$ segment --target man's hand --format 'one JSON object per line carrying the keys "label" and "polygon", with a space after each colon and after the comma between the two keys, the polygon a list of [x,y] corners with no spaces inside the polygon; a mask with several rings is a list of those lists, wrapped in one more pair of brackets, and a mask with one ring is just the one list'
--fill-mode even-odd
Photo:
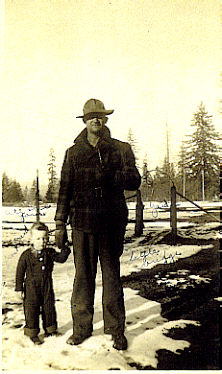
{"label": "man's hand", "polygon": [[64,222],[60,221],[56,221],[56,225],[55,236],[56,246],[60,249],[62,249],[65,245],[66,243],[68,238],[67,233],[66,226]]}

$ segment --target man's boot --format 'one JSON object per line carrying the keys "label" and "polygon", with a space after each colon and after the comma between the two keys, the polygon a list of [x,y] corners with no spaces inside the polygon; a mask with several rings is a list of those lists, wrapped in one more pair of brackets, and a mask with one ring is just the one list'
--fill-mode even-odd
{"label": "man's boot", "polygon": [[128,346],[127,340],[124,334],[122,333],[123,334],[113,335],[112,338],[113,342],[114,340],[113,346],[115,349],[120,350],[126,350]]}
{"label": "man's boot", "polygon": [[66,343],[72,345],[78,345],[82,343],[89,337],[93,334],[90,333],[86,335],[76,336],[72,335],[67,339]]}

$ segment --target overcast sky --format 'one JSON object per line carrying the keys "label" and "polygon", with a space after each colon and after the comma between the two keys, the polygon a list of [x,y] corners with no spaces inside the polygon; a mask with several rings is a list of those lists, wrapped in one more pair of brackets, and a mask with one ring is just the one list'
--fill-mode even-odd
{"label": "overcast sky", "polygon": [[139,157],[142,161],[146,153],[150,170],[161,163],[166,153],[166,123],[168,123],[170,147],[170,160],[175,162],[183,137],[193,131],[190,126],[193,115],[202,100],[211,115],[217,131],[221,129],[221,117],[219,113],[221,58],[221,2],[217,0],[108,0],[6,0],[4,22],[4,53],[1,120],[3,129],[2,146],[3,168],[9,176],[20,182],[32,182],[39,168],[40,184],[47,184],[47,166],[50,147],[54,148],[58,175],[60,170],[66,148],[72,145],[73,140],[84,127],[83,121],[74,117],[82,114],[83,104],[90,98],[96,98],[103,101],[107,109],[116,109],[107,122],[113,137],[125,141],[130,127],[140,147]]}

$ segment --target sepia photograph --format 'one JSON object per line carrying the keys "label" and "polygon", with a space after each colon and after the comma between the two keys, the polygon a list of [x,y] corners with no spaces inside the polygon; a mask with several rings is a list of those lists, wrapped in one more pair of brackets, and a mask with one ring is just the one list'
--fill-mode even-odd
{"label": "sepia photograph", "polygon": [[222,0],[1,0],[1,117],[2,121],[1,146],[1,221],[1,289],[2,317],[1,370],[13,373],[19,371],[40,372],[105,371],[110,370],[160,372],[170,371],[215,372],[222,370],[220,332],[221,294],[220,277],[221,201],[220,182],[222,126]]}

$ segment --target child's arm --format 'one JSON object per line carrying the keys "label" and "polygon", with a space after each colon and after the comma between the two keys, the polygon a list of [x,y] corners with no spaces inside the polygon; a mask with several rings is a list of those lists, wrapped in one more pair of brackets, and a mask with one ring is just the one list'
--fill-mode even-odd
{"label": "child's arm", "polygon": [[23,293],[24,293],[24,279],[27,265],[26,262],[26,257],[25,252],[23,252],[19,259],[16,270],[16,282],[15,291],[19,291]]}
{"label": "child's arm", "polygon": [[51,248],[50,249],[49,253],[53,261],[61,263],[63,263],[68,259],[69,255],[71,252],[68,246],[64,246],[66,247],[62,248],[60,252],[55,251],[55,249]]}

